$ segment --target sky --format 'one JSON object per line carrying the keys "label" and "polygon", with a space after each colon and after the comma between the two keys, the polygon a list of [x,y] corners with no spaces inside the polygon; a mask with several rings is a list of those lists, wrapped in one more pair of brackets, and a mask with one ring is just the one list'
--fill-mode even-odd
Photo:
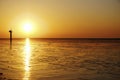
{"label": "sky", "polygon": [[[0,0],[0,38],[8,38],[9,36],[9,29],[12,29],[13,31],[13,37],[16,38],[23,38],[27,37],[36,38],[120,38],[120,0]],[[31,25],[31,29],[33,30],[27,32],[27,31],[24,30],[24,25],[27,24]]]}

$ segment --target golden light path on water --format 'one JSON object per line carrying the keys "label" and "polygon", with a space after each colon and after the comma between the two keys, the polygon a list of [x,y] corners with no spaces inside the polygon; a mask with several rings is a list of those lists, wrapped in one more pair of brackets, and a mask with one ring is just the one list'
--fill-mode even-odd
{"label": "golden light path on water", "polygon": [[31,51],[30,42],[29,38],[26,38],[25,47],[25,57],[24,61],[25,67],[24,66],[25,72],[23,80],[29,80],[30,74],[30,63]]}

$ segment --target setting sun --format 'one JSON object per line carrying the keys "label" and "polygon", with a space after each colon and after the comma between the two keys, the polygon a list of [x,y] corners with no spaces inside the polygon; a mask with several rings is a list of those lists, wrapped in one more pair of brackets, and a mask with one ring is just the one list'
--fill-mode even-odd
{"label": "setting sun", "polygon": [[120,80],[120,0],[0,0],[0,80],[82,80]]}
{"label": "setting sun", "polygon": [[24,27],[24,31],[27,33],[30,33],[32,30],[32,24],[30,23],[25,23],[23,27]]}

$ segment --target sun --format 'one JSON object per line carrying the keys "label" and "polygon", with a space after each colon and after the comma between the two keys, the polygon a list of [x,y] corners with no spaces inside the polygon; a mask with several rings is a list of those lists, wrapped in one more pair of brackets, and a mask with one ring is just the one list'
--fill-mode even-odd
{"label": "sun", "polygon": [[26,33],[30,33],[32,30],[32,24],[30,23],[25,23],[23,26],[24,30]]}

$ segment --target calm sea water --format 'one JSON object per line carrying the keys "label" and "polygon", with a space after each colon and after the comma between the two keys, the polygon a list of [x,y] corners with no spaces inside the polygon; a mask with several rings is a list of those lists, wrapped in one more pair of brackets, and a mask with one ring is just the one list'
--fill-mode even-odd
{"label": "calm sea water", "polygon": [[0,80],[120,80],[120,40],[78,40],[80,39],[73,40],[65,39],[67,40],[59,39],[48,39],[44,40],[36,39],[30,39],[26,38],[28,39],[16,40],[18,39],[14,40],[13,41],[12,49],[10,51],[9,40],[0,40]]}

